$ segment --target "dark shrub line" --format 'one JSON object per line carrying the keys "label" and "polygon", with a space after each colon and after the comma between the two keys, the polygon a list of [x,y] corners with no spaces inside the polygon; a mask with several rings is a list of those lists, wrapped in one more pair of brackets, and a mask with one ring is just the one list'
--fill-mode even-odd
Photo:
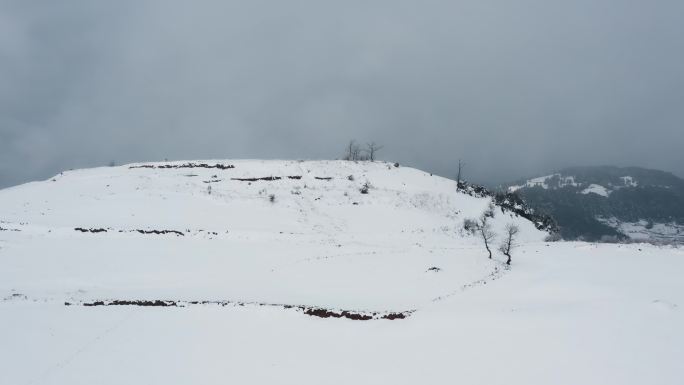
{"label": "dark shrub line", "polygon": [[172,165],[168,164],[164,165],[148,165],[130,166],[129,169],[143,168],[152,169],[169,169],[192,168],[204,168],[211,169],[213,168],[223,170],[232,169],[236,167],[232,165],[217,164],[211,165],[204,163],[186,163],[179,165]]}
{"label": "dark shrub line", "polygon": [[85,233],[87,232],[91,233],[94,233],[107,232],[107,230],[102,228],[94,228],[88,229],[84,228],[78,227],[73,230],[78,231]]}
{"label": "dark shrub line", "polygon": [[458,191],[474,197],[491,197],[495,205],[499,206],[502,212],[511,212],[518,216],[525,218],[531,221],[538,230],[547,231],[553,234],[560,232],[554,219],[547,215],[536,213],[520,196],[515,193],[509,192],[501,192],[493,193],[483,186],[460,181],[456,183]]}
{"label": "dark shrub line", "polygon": [[[178,236],[182,236],[186,235],[182,232],[174,230],[148,230],[136,229],[134,230],[129,230],[126,232],[136,232],[142,234],[155,234],[159,235],[164,234],[175,234]],[[100,228],[85,228],[77,227],[73,230],[85,233],[97,233],[108,232],[108,229]],[[119,234],[125,231],[123,230],[118,230]]]}
{"label": "dark shrub line", "polygon": [[133,230],[141,234],[175,234],[180,236],[184,236],[185,234],[179,231],[173,230],[141,230],[137,229],[139,230]]}
{"label": "dark shrub line", "polygon": [[231,178],[231,180],[242,181],[248,182],[265,181],[273,181],[280,180],[283,178],[281,177],[276,177],[270,176],[270,177],[250,178]]}
{"label": "dark shrub line", "polygon": [[[283,179],[284,177],[271,176],[269,177],[265,177],[243,178],[231,178],[231,180],[248,182],[265,181],[275,181]],[[294,175],[292,176],[286,176],[286,178],[294,180],[299,180],[303,177],[299,175]]]}
{"label": "dark shrub line", "polygon": [[302,305],[294,305],[254,302],[214,301],[185,301],[163,300],[96,300],[98,301],[77,303],[65,302],[65,306],[82,306],[86,307],[107,306],[129,306],[152,307],[185,307],[195,305],[244,306],[249,305],[273,307],[280,307],[284,309],[294,309],[310,316],[322,318],[343,318],[362,321],[382,319],[389,320],[406,319],[413,313],[413,310],[401,312],[367,312],[343,310],[335,310]]}

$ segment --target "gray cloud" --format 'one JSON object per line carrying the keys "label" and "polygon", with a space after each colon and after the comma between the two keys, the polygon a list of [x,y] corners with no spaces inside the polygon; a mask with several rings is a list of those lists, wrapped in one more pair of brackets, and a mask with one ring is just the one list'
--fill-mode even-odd
{"label": "gray cloud", "polygon": [[623,0],[533,1],[285,1],[85,1],[9,1],[0,3],[0,187],[49,176],[63,169],[143,160],[206,158],[338,158],[347,139],[384,143],[383,157],[452,177],[459,157],[468,161],[468,174],[475,180],[506,180],[570,165],[606,164],[651,166],[684,175],[681,147],[684,142],[684,23],[684,2],[663,0],[644,2]]}

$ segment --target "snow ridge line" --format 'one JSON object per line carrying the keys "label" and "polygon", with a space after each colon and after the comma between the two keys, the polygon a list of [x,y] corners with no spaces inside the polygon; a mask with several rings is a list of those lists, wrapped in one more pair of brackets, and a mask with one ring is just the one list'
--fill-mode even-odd
{"label": "snow ridge line", "polygon": [[374,320],[394,320],[407,318],[416,310],[410,310],[397,312],[381,311],[364,311],[331,309],[319,307],[303,305],[296,305],[256,302],[247,302],[220,300],[186,301],[162,300],[97,300],[90,302],[64,302],[64,306],[81,306],[85,307],[108,306],[128,306],[151,307],[185,307],[201,305],[214,305],[223,307],[227,306],[240,307],[250,306],[265,307],[277,307],[285,309],[294,309],[307,315],[322,318],[344,318],[361,321]]}

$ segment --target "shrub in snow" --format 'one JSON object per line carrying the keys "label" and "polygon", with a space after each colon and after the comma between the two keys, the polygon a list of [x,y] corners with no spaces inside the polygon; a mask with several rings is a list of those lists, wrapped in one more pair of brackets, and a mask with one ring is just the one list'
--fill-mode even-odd
{"label": "shrub in snow", "polygon": [[493,202],[490,202],[488,207],[483,214],[483,217],[489,218],[493,218],[494,216],[494,210],[495,206]]}
{"label": "shrub in snow", "polygon": [[367,182],[361,187],[360,192],[363,194],[368,194],[369,190],[371,187],[370,183],[368,182]]}
{"label": "shrub in snow", "polygon": [[272,203],[274,203],[276,198],[274,194],[270,194],[269,197],[269,201]]}
{"label": "shrub in snow", "polygon": [[467,218],[463,220],[463,230],[468,233],[468,234],[473,235],[477,232],[478,228],[478,224],[476,220],[469,218]]}
{"label": "shrub in snow", "polygon": [[557,242],[562,240],[561,234],[557,232],[553,232],[543,239],[547,242]]}

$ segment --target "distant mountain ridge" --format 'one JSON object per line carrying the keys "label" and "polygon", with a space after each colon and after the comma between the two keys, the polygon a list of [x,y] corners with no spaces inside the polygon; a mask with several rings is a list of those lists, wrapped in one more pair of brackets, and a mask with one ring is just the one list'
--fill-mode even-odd
{"label": "distant mountain ridge", "polygon": [[514,182],[503,186],[510,192],[516,192],[535,210],[552,216],[558,223],[561,234],[565,239],[601,240],[627,238],[660,241],[671,241],[680,242],[684,240],[684,180],[668,172],[637,167],[595,166],[597,167],[573,167],[563,169],[549,175]]}

